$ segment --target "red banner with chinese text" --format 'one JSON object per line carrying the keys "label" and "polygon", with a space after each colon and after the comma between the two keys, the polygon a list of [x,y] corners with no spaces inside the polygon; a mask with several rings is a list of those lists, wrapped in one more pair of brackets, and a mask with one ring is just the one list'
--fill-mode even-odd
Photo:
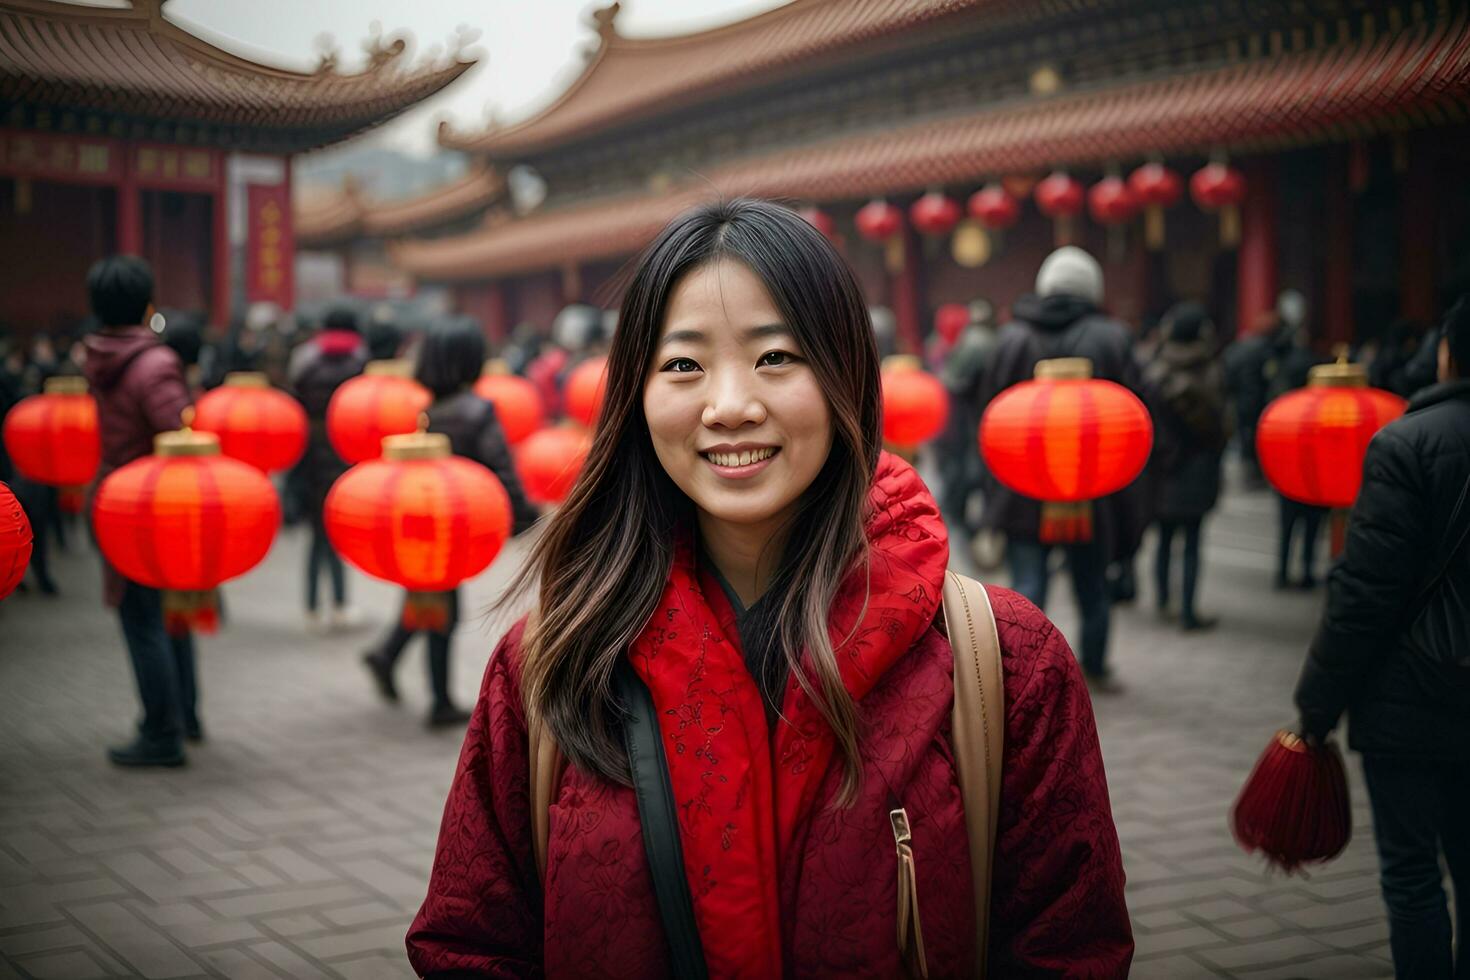
{"label": "red banner with chinese text", "polygon": [[253,184],[247,185],[248,232],[246,246],[246,303],[269,302],[286,311],[294,308],[294,239],[292,231],[288,184],[275,185]]}

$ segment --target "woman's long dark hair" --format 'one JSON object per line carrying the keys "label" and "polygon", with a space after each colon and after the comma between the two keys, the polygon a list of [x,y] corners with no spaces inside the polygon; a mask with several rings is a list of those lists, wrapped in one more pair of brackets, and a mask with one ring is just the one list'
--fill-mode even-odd
{"label": "woman's long dark hair", "polygon": [[842,580],[866,554],[865,502],[881,448],[881,395],[878,359],[861,290],[847,265],[824,236],[787,207],[759,200],[738,199],[694,208],[672,221],[640,256],[625,295],[610,355],[606,396],[592,446],[579,479],[511,585],[507,598],[539,583],[539,610],[523,644],[522,691],[529,718],[547,726],[564,755],[582,769],[625,784],[630,781],[609,686],[613,667],[648,622],[669,579],[677,530],[693,522],[694,505],[666,474],[653,449],[643,409],[643,395],[670,297],[683,276],[716,260],[739,261],[761,280],[797,341],[829,404],[834,430],[830,456],[805,494],[789,527],[781,568],[771,585],[781,646],[791,673],[813,698],[836,736],[846,769],[843,798],[850,799],[858,781],[856,707],[842,683],[828,629],[828,613]]}

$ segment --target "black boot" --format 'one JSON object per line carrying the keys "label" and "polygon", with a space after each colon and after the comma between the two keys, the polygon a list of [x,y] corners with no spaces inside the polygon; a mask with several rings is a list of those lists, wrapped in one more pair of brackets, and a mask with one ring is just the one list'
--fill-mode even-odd
{"label": "black boot", "polygon": [[376,652],[370,651],[362,654],[362,661],[372,676],[379,694],[386,702],[395,704],[400,700],[396,687],[392,663],[384,659]]}
{"label": "black boot", "polygon": [[449,634],[430,633],[428,638],[429,652],[429,666],[433,705],[426,721],[428,727],[435,728],[461,725],[468,721],[470,714],[454,705],[449,695]]}
{"label": "black boot", "polygon": [[185,764],[185,758],[181,744],[177,741],[150,740],[140,735],[132,742],[126,745],[114,747],[108,750],[109,760],[115,765],[122,767],[177,767]]}

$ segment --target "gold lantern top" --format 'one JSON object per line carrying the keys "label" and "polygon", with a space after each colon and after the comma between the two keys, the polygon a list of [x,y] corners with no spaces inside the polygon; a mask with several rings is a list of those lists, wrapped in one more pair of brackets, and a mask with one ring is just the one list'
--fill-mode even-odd
{"label": "gold lantern top", "polygon": [[182,429],[157,434],[154,439],[154,454],[163,457],[211,456],[220,454],[220,444],[217,434],[193,431],[191,427],[194,417],[194,408],[186,407],[182,413]]}
{"label": "gold lantern top", "polygon": [[451,455],[451,445],[448,435],[441,433],[430,433],[426,431],[428,423],[427,414],[421,413],[418,420],[419,430],[413,433],[386,436],[383,440],[383,459],[391,461],[408,461],[442,459]]}
{"label": "gold lantern top", "polygon": [[226,376],[223,383],[224,387],[258,389],[266,389],[271,387],[268,378],[263,372],[249,371],[239,371],[237,372],[229,372]]}
{"label": "gold lantern top", "polygon": [[43,393],[49,395],[86,395],[89,390],[86,378],[79,376],[59,376],[46,379],[43,385]]}
{"label": "gold lantern top", "polygon": [[1093,377],[1093,366],[1091,360],[1085,357],[1065,357],[1042,360],[1037,363],[1034,372],[1034,378],[1038,380],[1085,380]]}
{"label": "gold lantern top", "polygon": [[387,359],[370,361],[365,365],[363,374],[370,376],[386,376],[411,378],[413,374],[413,364],[412,360],[404,358],[402,359]]}
{"label": "gold lantern top", "polygon": [[1334,352],[1337,358],[1334,363],[1319,365],[1310,368],[1308,384],[1317,387],[1367,387],[1367,370],[1363,365],[1348,362],[1348,345],[1338,345]]}

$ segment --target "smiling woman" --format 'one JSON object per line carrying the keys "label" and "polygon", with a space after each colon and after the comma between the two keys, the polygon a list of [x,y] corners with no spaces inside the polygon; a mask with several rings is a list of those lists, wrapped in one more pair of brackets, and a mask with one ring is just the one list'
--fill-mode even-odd
{"label": "smiling woman", "polygon": [[[407,938],[412,964],[425,976],[970,976],[987,955],[995,974],[1125,976],[1132,951],[1120,857],[1087,693],[1069,647],[1023,598],[990,588],[1004,677],[1004,745],[993,856],[976,854],[976,868],[989,868],[989,916],[974,885],[951,724],[954,656],[939,613],[949,547],[937,505],[909,465],[882,451],[878,355],[857,283],[835,249],[793,210],[746,199],[692,209],[667,227],[642,256],[620,310],[604,406],[584,470],[512,589],[539,586],[538,611],[507,634],[490,663],[446,809],[429,894]],[[561,772],[539,768],[549,737],[569,765]],[[539,800],[545,771],[552,773],[548,807]]]}

